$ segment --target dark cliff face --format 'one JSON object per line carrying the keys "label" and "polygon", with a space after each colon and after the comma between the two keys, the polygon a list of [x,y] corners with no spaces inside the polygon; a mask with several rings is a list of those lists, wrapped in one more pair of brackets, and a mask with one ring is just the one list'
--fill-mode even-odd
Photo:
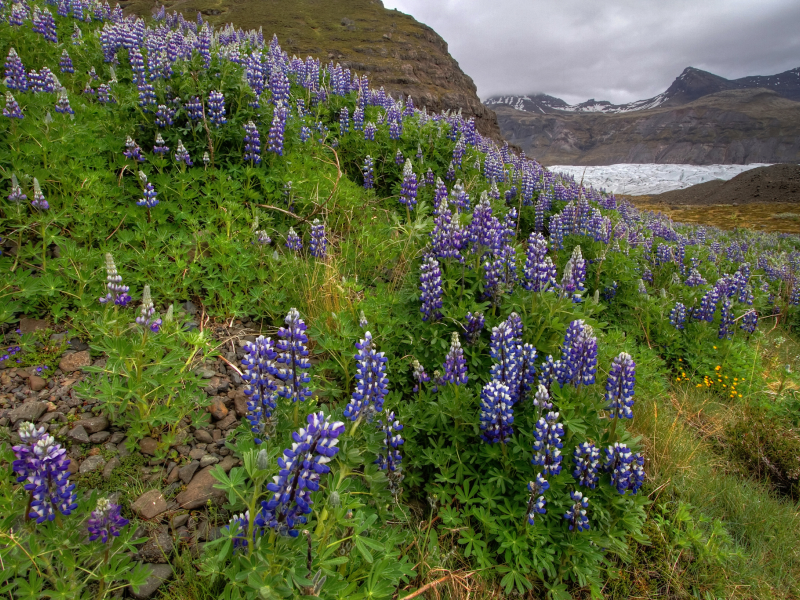
{"label": "dark cliff face", "polygon": [[[478,130],[483,134],[499,140],[500,132],[495,113],[480,102],[475,85],[448,53],[447,43],[431,28],[398,11],[385,9],[379,0],[168,0],[163,3],[167,11],[178,10],[188,19],[194,19],[200,11],[206,20],[219,27],[227,22],[246,29],[262,29],[266,40],[277,34],[281,47],[291,55],[319,57],[323,62],[334,61],[360,74],[367,74],[373,87],[382,86],[396,97],[400,94],[411,95],[417,107],[436,111],[461,109],[463,115],[475,117]],[[156,4],[151,0],[129,0],[120,3],[126,11],[148,17]]]}
{"label": "dark cliff face", "polygon": [[603,165],[621,163],[743,164],[757,162],[800,162],[800,103],[782,97],[770,90],[757,89],[720,91],[676,107],[663,106],[658,108],[619,114],[585,113],[558,113],[542,114],[528,113],[502,106],[496,106],[501,131],[507,139],[544,164]]}

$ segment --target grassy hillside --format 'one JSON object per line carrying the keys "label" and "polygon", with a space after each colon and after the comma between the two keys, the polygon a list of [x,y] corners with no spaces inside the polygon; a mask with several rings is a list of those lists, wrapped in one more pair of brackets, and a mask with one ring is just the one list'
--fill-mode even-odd
{"label": "grassy hillside", "polygon": [[292,60],[275,41],[164,15],[146,23],[108,9],[30,4],[2,8],[0,51],[6,59],[0,154],[0,319],[5,350],[0,359],[0,591],[9,598],[332,598],[661,597],[792,598],[798,594],[798,404],[798,237],[678,224],[562,178],[476,133],[473,120],[412,109],[325,62]]}

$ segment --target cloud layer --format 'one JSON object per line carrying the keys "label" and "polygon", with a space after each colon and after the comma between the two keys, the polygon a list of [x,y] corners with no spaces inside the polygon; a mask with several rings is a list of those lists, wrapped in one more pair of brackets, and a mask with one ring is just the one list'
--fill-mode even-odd
{"label": "cloud layer", "polygon": [[685,67],[692,66],[732,79],[749,75],[770,75],[800,66],[800,2],[793,0],[485,0],[383,0],[386,8],[395,8],[434,28],[449,44],[450,51],[465,72],[473,78],[483,99],[497,94],[547,93],[573,103],[593,98],[620,103],[651,97],[666,89]]}

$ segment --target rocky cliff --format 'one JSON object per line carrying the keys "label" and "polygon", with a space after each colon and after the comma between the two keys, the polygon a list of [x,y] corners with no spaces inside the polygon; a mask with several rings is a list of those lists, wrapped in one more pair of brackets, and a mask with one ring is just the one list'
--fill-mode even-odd
{"label": "rocky cliff", "polygon": [[712,93],[678,106],[663,105],[655,108],[613,113],[554,110],[536,113],[524,111],[494,103],[503,136],[546,165],[562,164],[579,165],[605,165],[619,163],[647,163],[730,164],[792,162],[800,162],[800,103],[786,98],[769,89],[735,89]]}
{"label": "rocky cliff", "polygon": [[[198,11],[215,26],[230,23],[246,29],[261,29],[268,40],[275,32],[285,52],[302,57],[310,55],[339,63],[361,74],[366,73],[374,86],[384,86],[386,90],[396,96],[401,93],[412,96],[417,107],[427,106],[429,110],[462,110],[463,115],[475,117],[478,131],[499,140],[500,133],[494,112],[480,102],[473,80],[462,72],[457,62],[449,55],[447,43],[431,28],[400,12],[384,8],[380,0],[167,0],[164,5],[168,11],[177,10],[187,18],[194,19]],[[125,10],[144,16],[163,3],[151,0],[129,0],[120,2]]]}

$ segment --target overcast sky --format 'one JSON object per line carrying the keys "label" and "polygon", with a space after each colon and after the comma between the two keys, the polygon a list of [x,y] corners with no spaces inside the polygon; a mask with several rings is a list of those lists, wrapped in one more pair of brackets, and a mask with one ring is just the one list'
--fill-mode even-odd
{"label": "overcast sky", "polygon": [[383,0],[386,8],[395,8],[434,28],[449,44],[450,53],[476,84],[482,100],[497,94],[547,93],[573,103],[591,98],[620,103],[651,97],[665,90],[687,65],[733,79],[749,75],[771,75],[800,66],[800,0]]}

